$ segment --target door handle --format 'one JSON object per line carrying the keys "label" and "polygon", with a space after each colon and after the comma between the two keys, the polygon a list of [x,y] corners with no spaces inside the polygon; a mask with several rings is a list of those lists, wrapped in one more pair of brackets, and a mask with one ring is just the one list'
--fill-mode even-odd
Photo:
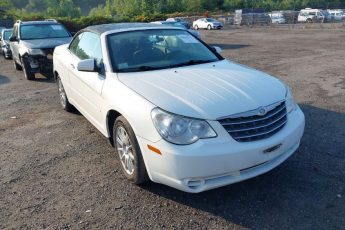
{"label": "door handle", "polygon": [[73,69],[75,69],[75,68],[74,64],[70,64]]}

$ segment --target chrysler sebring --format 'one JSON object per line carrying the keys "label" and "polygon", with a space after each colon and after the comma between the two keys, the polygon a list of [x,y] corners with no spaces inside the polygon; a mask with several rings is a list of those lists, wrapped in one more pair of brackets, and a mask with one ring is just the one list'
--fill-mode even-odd
{"label": "chrysler sebring", "polygon": [[56,48],[54,52],[54,73],[62,106],[67,111],[78,110],[105,136],[109,138],[119,158],[120,165],[125,176],[136,185],[149,180],[176,188],[183,191],[195,193],[227,185],[260,175],[278,166],[296,151],[304,131],[304,115],[294,100],[289,88],[279,80],[267,74],[225,59],[220,54],[221,48],[209,46],[184,29],[144,23],[126,23],[91,26],[78,32],[70,43]]}

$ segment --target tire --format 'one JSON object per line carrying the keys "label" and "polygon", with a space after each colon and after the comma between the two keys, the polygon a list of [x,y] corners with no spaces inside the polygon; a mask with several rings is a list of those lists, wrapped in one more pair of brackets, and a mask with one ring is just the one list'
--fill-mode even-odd
{"label": "tire", "polygon": [[212,29],[210,24],[209,26],[208,24],[207,29],[210,30]]}
{"label": "tire", "polygon": [[35,74],[30,72],[29,68],[30,68],[29,66],[26,62],[26,61],[22,59],[21,62],[22,62],[23,70],[25,78],[25,79],[30,80],[30,81],[35,79]]}
{"label": "tire", "polygon": [[10,55],[6,56],[5,54],[3,55],[6,60],[7,60],[11,59],[11,56]]}
{"label": "tire", "polygon": [[119,116],[115,121],[113,128],[113,139],[114,143],[115,151],[118,154],[121,165],[122,170],[127,179],[133,183],[138,185],[146,182],[149,180],[144,162],[140,148],[133,130],[127,120],[123,116]]}
{"label": "tire", "polygon": [[61,104],[63,109],[68,112],[74,112],[75,110],[74,106],[69,102],[67,95],[65,91],[61,80],[59,76],[57,76],[56,81],[58,88],[58,90],[60,101]]}
{"label": "tire", "polygon": [[311,23],[314,22],[310,19],[307,19],[306,21],[307,23]]}
{"label": "tire", "polygon": [[196,25],[194,26],[195,30],[198,30],[199,29],[198,25]]}
{"label": "tire", "polygon": [[22,66],[20,65],[13,59],[13,62],[15,70],[22,70]]}

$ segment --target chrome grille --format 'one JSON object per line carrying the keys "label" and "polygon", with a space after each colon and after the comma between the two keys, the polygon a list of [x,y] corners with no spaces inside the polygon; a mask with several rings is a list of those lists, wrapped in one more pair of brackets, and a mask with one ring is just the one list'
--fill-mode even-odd
{"label": "chrome grille", "polygon": [[[285,101],[274,106],[267,111],[265,115],[254,115],[234,117],[226,118],[218,120],[220,123],[226,130],[236,141],[241,142],[247,142],[259,140],[264,139],[270,137],[276,133],[283,128],[287,121],[287,113],[285,103]],[[258,114],[257,112],[254,114]],[[250,112],[253,113],[253,111]]]}

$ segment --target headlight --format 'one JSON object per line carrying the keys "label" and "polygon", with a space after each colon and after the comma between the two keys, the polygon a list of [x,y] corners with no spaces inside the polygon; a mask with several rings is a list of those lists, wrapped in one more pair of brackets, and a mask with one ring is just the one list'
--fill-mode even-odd
{"label": "headlight", "polygon": [[287,113],[289,113],[296,109],[297,107],[297,105],[293,98],[292,93],[289,87],[286,87],[287,90],[285,100],[286,105]]}
{"label": "headlight", "polygon": [[191,144],[195,142],[200,139],[216,137],[217,135],[215,132],[206,121],[197,119],[193,119],[169,113],[166,112],[158,108],[152,110],[151,114],[154,125],[160,135],[167,141],[176,144],[184,145]]}
{"label": "headlight", "polygon": [[43,51],[40,49],[28,49],[28,53],[31,55],[45,55]]}

